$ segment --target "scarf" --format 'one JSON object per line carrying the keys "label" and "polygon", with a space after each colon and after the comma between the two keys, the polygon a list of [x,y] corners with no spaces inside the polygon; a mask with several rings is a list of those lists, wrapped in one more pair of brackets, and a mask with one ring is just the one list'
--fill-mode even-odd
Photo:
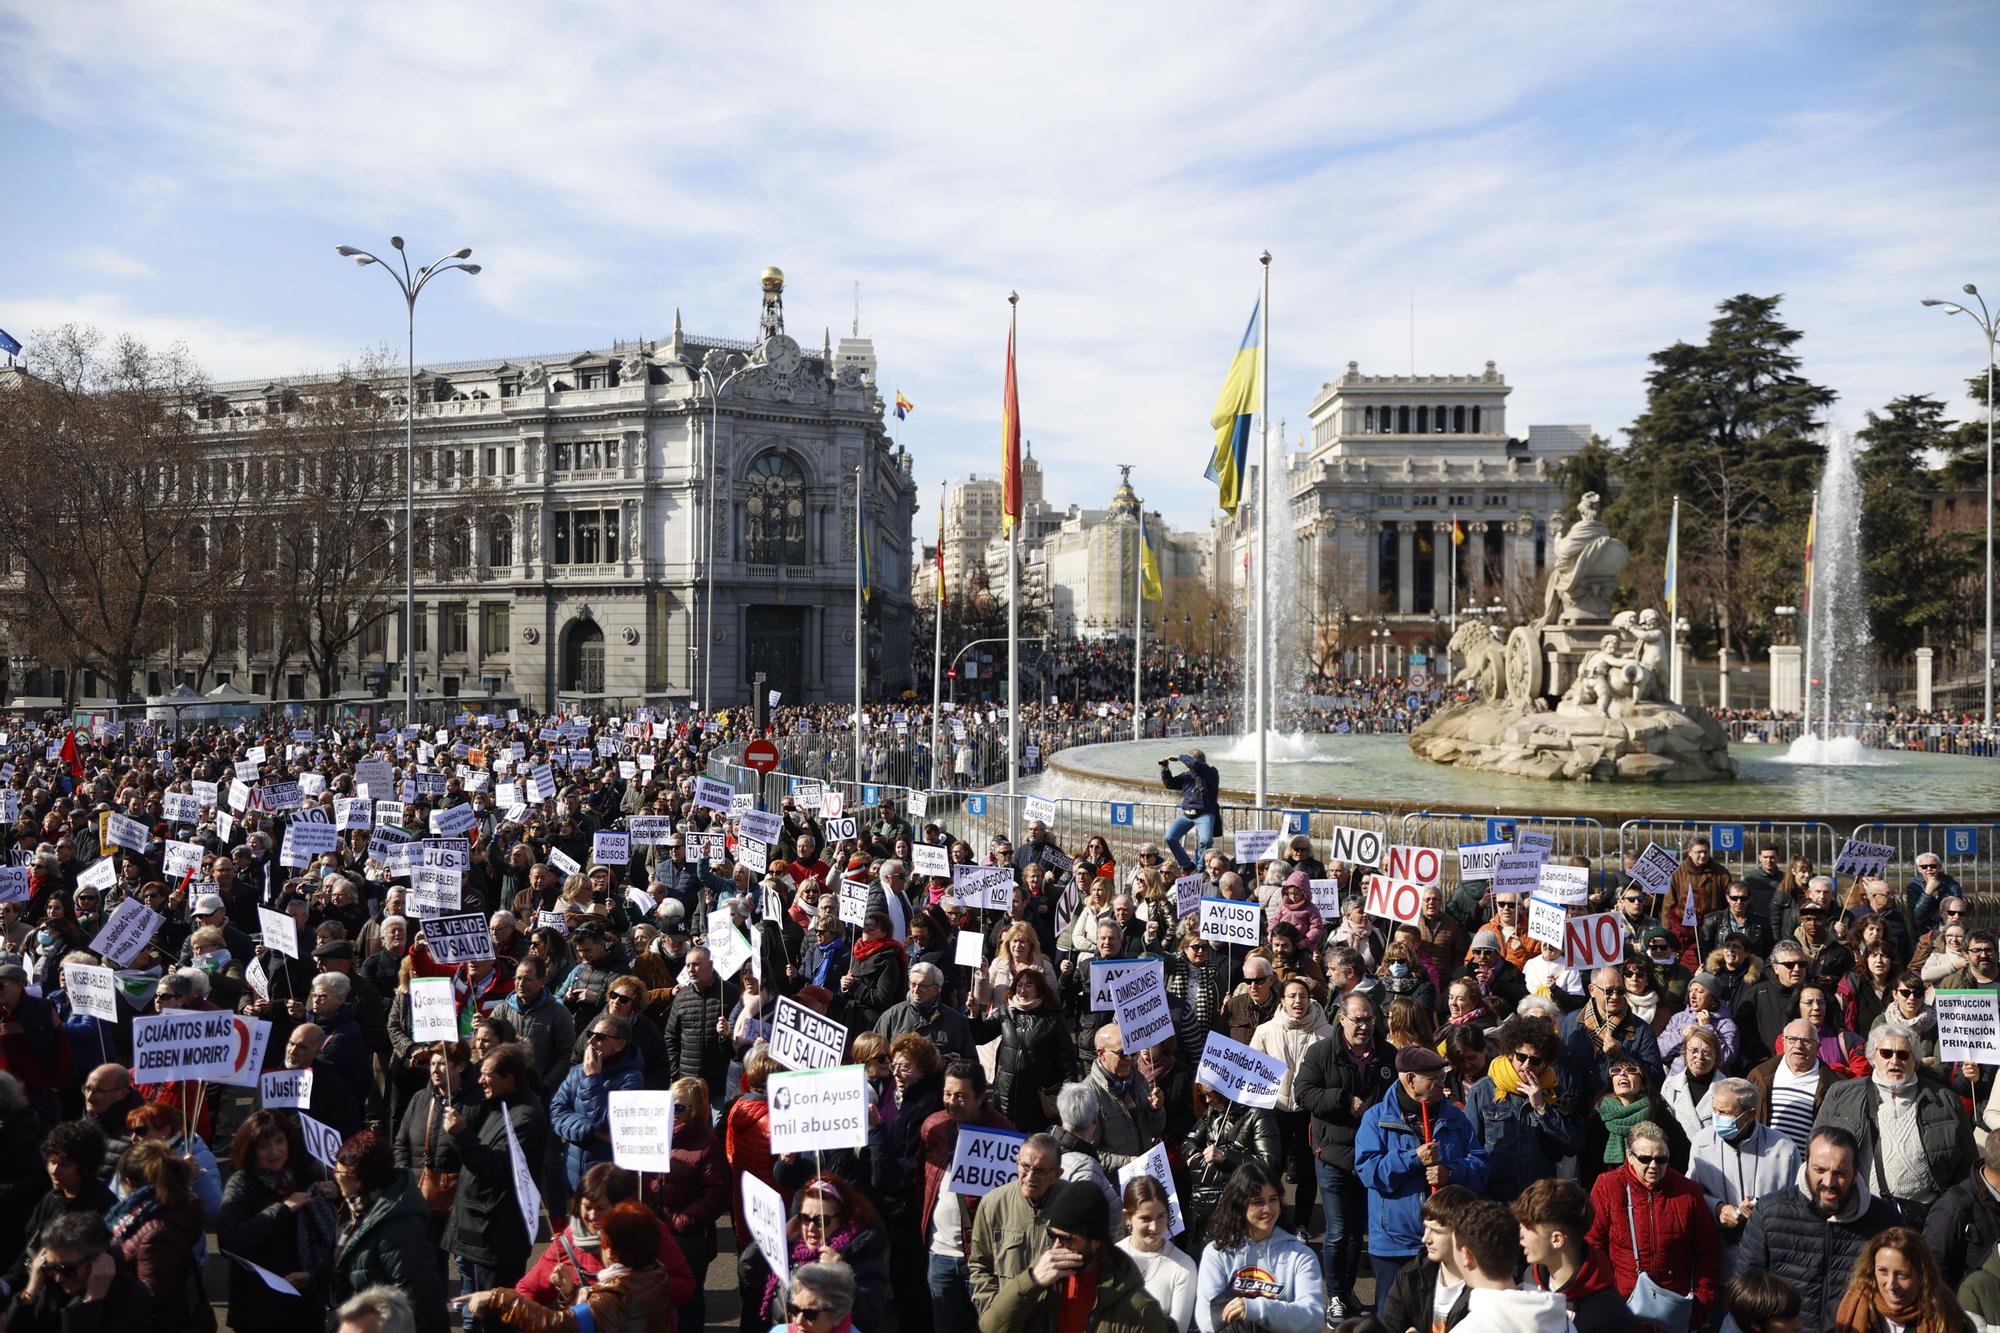
{"label": "scarf", "polygon": [[1649,1118],[1655,1110],[1650,1096],[1643,1096],[1629,1104],[1620,1102],[1615,1096],[1607,1096],[1596,1108],[1597,1115],[1609,1133],[1601,1160],[1608,1165],[1617,1165],[1625,1160],[1627,1134],[1641,1122]]}
{"label": "scarf", "polygon": [[820,960],[813,977],[813,984],[826,988],[829,987],[829,975],[834,965],[840,961],[845,952],[845,942],[837,938],[830,947],[822,947],[820,954]]}
{"label": "scarf", "polygon": [[1594,1037],[1600,1037],[1610,1020],[1603,1012],[1598,1000],[1592,1000],[1578,1011],[1578,1024]]}
{"label": "scarf", "polygon": [[1920,1326],[1922,1313],[1920,1305],[1901,1308],[1889,1306],[1880,1291],[1871,1293],[1863,1289],[1863,1284],[1857,1282],[1840,1301],[1833,1327],[1834,1333],[1875,1333],[1877,1317],[1888,1320],[1900,1328],[1913,1329]]}
{"label": "scarf", "polygon": [[163,1215],[166,1210],[157,1198],[151,1185],[140,1187],[116,1202],[106,1213],[105,1220],[110,1229],[113,1245],[121,1244],[147,1223]]}
{"label": "scarf", "polygon": [[[767,1271],[762,1300],[758,1307],[761,1318],[782,1322],[787,1313],[785,1302],[779,1294],[779,1284],[775,1273]],[[830,1248],[843,1255],[859,1236],[859,1228],[852,1221],[830,1236],[823,1248]],[[818,1250],[810,1248],[801,1240],[794,1240],[790,1247],[790,1265],[794,1271],[801,1265],[818,1261]],[[777,1309],[771,1309],[773,1298],[777,1299]]]}
{"label": "scarf", "polygon": [[900,957],[902,945],[892,937],[886,937],[876,940],[863,940],[854,945],[854,958],[857,963],[884,951],[895,950]]}
{"label": "scarf", "polygon": [[1660,1006],[1661,994],[1657,989],[1640,995],[1634,995],[1627,991],[1627,1005],[1631,1012],[1648,1025],[1652,1024]]}
{"label": "scarf", "polygon": [[[1510,1055],[1500,1055],[1489,1061],[1488,1074],[1494,1085],[1497,1100],[1504,1101],[1510,1095],[1524,1095],[1519,1074]],[[1545,1066],[1540,1073],[1538,1080],[1545,1094],[1553,1094],[1557,1081],[1555,1069]]]}

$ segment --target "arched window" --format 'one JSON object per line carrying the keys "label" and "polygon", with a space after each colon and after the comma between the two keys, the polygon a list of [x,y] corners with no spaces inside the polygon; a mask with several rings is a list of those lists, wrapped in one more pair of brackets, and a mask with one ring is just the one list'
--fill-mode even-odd
{"label": "arched window", "polygon": [[807,559],[805,485],[802,469],[790,456],[778,453],[766,453],[751,466],[747,480],[746,521],[746,560],[757,564],[802,563]]}
{"label": "arched window", "polygon": [[189,569],[197,572],[206,570],[209,564],[208,535],[204,527],[197,526],[189,533],[187,560]]}

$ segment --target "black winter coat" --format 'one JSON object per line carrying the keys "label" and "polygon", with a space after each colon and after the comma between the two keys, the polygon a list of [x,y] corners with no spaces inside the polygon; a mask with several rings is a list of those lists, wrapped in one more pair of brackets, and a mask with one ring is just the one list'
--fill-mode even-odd
{"label": "black winter coat", "polygon": [[[1433,1315],[1439,1265],[1420,1255],[1405,1264],[1394,1279],[1387,1294],[1378,1301],[1378,1317],[1388,1328],[1430,1330],[1434,1328]],[[1450,1311],[1446,1312],[1441,1325],[1446,1329],[1454,1327],[1469,1314],[1469,1286],[1461,1290]]]}
{"label": "black winter coat", "polygon": [[[512,1122],[523,1158],[533,1171],[543,1162],[550,1134],[547,1107],[532,1093],[524,1089],[517,1091],[511,1106],[484,1101],[453,1140],[462,1164],[461,1179],[444,1234],[444,1248],[483,1267],[506,1268],[525,1262],[530,1245],[515,1193],[510,1156],[501,1115],[503,1110]],[[412,1174],[410,1192],[417,1193]],[[427,1229],[422,1244],[430,1245]]]}
{"label": "black winter coat", "polygon": [[2000,1242],[2000,1206],[1978,1167],[1938,1198],[1927,1214],[1923,1229],[1925,1242],[1942,1269],[1948,1285],[1955,1290],[1966,1277],[1979,1269]]}
{"label": "black winter coat", "polygon": [[907,995],[907,970],[901,948],[892,944],[853,962],[848,972],[856,984],[842,993],[843,1007],[842,1021],[854,1032],[872,1029],[883,1013]]}
{"label": "black winter coat", "polygon": [[1073,1077],[1077,1052],[1063,1015],[1047,1006],[1026,1012],[1009,1006],[997,1017],[975,1030],[981,1042],[997,1031],[1000,1041],[996,1057],[993,1093],[1003,1114],[1020,1130],[1031,1133],[1047,1129],[1052,1120],[1043,1107],[1041,1093],[1046,1092],[1052,1098],[1061,1085]]}
{"label": "black winter coat", "polygon": [[[292,1211],[277,1192],[265,1184],[256,1170],[237,1170],[229,1177],[215,1225],[219,1248],[284,1276],[304,1269],[297,1236],[305,1210]],[[235,1329],[306,1329],[323,1314],[325,1292],[309,1289],[299,1297],[276,1292],[242,1265],[231,1265],[228,1277],[228,1325]],[[305,1190],[326,1177],[316,1161],[304,1160],[296,1188]]]}
{"label": "black winter coat", "polygon": [[[409,1297],[415,1312],[418,1333],[445,1333],[447,1326],[444,1284],[430,1234],[428,1211],[412,1175],[404,1174],[375,1194],[363,1196],[361,1215],[341,1233],[332,1267],[329,1302],[336,1307],[367,1287],[380,1284],[396,1287]],[[514,1235],[519,1236],[525,1253],[526,1232],[514,1201],[510,1174],[505,1182]],[[503,1140],[500,1150],[504,1165],[506,1150]],[[463,1180],[458,1199],[466,1198]]]}
{"label": "black winter coat", "polygon": [[717,1025],[725,1016],[728,1001],[722,981],[717,977],[706,992],[687,984],[675,993],[662,1032],[668,1083],[681,1077],[700,1078],[712,1088],[720,1086],[729,1064],[732,1048],[731,1038],[717,1033]]}
{"label": "black winter coat", "polygon": [[[1199,1116],[1185,1142],[1185,1159],[1197,1187],[1204,1178],[1217,1185],[1225,1183],[1237,1168],[1253,1160],[1274,1177],[1279,1173],[1282,1150],[1275,1115],[1269,1110],[1230,1103]],[[1211,1165],[1199,1159],[1211,1145],[1223,1148],[1225,1160]]]}
{"label": "black winter coat", "polygon": [[1351,1172],[1354,1168],[1354,1139],[1362,1116],[1353,1111],[1355,1097],[1361,1100],[1362,1112],[1379,1101],[1394,1081],[1393,1051],[1380,1041],[1373,1044],[1360,1066],[1347,1055],[1344,1038],[1337,1032],[1309,1047],[1293,1076],[1293,1098],[1299,1107],[1310,1112],[1309,1140],[1320,1160]]}
{"label": "black winter coat", "polygon": [[1800,1325],[1810,1333],[1830,1328],[1862,1250],[1872,1236],[1902,1221],[1894,1205],[1869,1195],[1864,1181],[1854,1184],[1867,1205],[1848,1220],[1827,1219],[1797,1185],[1759,1199],[1737,1250],[1737,1271],[1764,1268],[1791,1283],[1801,1297]]}

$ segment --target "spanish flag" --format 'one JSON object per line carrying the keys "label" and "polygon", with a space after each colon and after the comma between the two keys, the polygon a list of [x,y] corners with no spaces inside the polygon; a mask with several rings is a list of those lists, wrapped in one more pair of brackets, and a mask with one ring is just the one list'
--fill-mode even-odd
{"label": "spanish flag", "polygon": [[897,419],[901,420],[906,418],[908,414],[914,410],[913,405],[898,389],[895,394],[895,401],[894,412]]}
{"label": "spanish flag", "polygon": [[1003,532],[1010,533],[1023,515],[1023,497],[1021,431],[1015,360],[1015,319],[1010,315],[1003,394],[1002,449],[1003,509]]}
{"label": "spanish flag", "polygon": [[870,537],[866,515],[865,500],[857,493],[858,513],[858,554],[862,597],[864,602],[872,600],[872,562],[870,548]]}
{"label": "spanish flag", "polygon": [[1452,521],[1452,540],[1454,545],[1463,545],[1465,541],[1465,533],[1462,525],[1454,514]]}
{"label": "spanish flag", "polygon": [[1218,485],[1218,506],[1233,517],[1240,503],[1247,464],[1247,447],[1251,420],[1260,400],[1259,318],[1261,309],[1261,296],[1255,305],[1239,347],[1228,370],[1210,423],[1215,432],[1215,447],[1205,477]]}
{"label": "spanish flag", "polygon": [[1156,552],[1149,536],[1145,515],[1142,509],[1139,515],[1139,535],[1141,566],[1141,599],[1157,601],[1164,599]]}
{"label": "spanish flag", "polygon": [[1817,512],[1817,494],[1815,494],[1805,539],[1803,587],[1800,610],[1800,621],[1810,627],[1810,606],[1812,595],[1813,565]]}
{"label": "spanish flag", "polygon": [[945,540],[943,507],[941,502],[939,509],[938,532],[935,560],[936,564],[936,602],[940,610],[946,605]]}

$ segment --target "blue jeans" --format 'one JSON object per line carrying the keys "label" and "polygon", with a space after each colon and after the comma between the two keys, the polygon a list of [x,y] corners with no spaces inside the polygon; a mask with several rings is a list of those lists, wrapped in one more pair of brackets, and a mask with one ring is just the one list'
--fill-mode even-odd
{"label": "blue jeans", "polygon": [[[512,1288],[526,1272],[526,1261],[499,1268],[470,1263],[459,1257],[460,1276],[459,1295],[469,1295],[501,1287]],[[483,1329],[495,1333],[505,1327],[496,1314],[490,1312],[476,1317],[468,1307],[461,1307],[460,1316],[463,1329],[470,1333]]]}
{"label": "blue jeans", "polygon": [[938,1329],[970,1329],[978,1327],[978,1315],[971,1298],[968,1266],[964,1257],[948,1257],[931,1251],[927,1256],[927,1282],[932,1299],[933,1315],[932,1327]]}
{"label": "blue jeans", "polygon": [[1376,1256],[1371,1253],[1370,1261],[1376,1284],[1374,1313],[1378,1315],[1393,1283],[1401,1271],[1417,1255]]}
{"label": "blue jeans", "polygon": [[1325,1215],[1325,1233],[1322,1244],[1322,1265],[1328,1296],[1352,1297],[1358,1272],[1366,1226],[1366,1192],[1353,1171],[1329,1164],[1315,1155],[1315,1170]]}
{"label": "blue jeans", "polygon": [[1166,831],[1165,843],[1184,874],[1195,868],[1195,864],[1183,847],[1182,840],[1190,830],[1199,829],[1198,851],[1205,853],[1219,836],[1219,816],[1213,813],[1191,816],[1184,813],[1175,818]]}

